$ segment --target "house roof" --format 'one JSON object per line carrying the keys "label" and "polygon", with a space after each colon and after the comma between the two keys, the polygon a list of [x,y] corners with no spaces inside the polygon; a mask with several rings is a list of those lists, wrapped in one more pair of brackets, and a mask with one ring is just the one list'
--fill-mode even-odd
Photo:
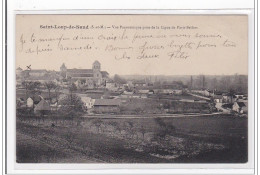
{"label": "house roof", "polygon": [[87,97],[89,97],[93,99],[102,99],[100,98],[104,95],[103,94],[97,93],[91,93],[87,94]]}
{"label": "house roof", "polygon": [[137,80],[132,82],[134,84],[145,84],[147,83],[143,80]]}
{"label": "house roof", "polygon": [[237,103],[239,107],[243,107],[246,106],[244,102],[237,102]]}
{"label": "house roof", "polygon": [[96,99],[94,103],[94,106],[119,106],[120,104],[120,100],[116,99]]}
{"label": "house roof", "polygon": [[45,110],[49,110],[47,111],[51,110],[49,103],[44,100],[42,100],[36,105],[35,109],[36,111]]}
{"label": "house roof", "polygon": [[76,95],[80,97],[89,97],[90,98],[87,94],[77,93]]}
{"label": "house roof", "polygon": [[23,69],[22,70],[19,66],[16,70],[18,70],[22,71]]}
{"label": "house roof", "polygon": [[215,94],[214,99],[222,99],[222,95],[216,95]]}
{"label": "house roof", "polygon": [[222,107],[225,108],[230,108],[230,110],[233,106],[234,105],[230,103],[228,104],[223,104]]}
{"label": "house roof", "polygon": [[28,71],[31,73],[46,73],[48,71],[45,69],[32,69]]}
{"label": "house roof", "polygon": [[16,91],[16,98],[22,98],[23,100],[27,100],[29,97],[35,100],[33,101],[36,102],[36,103],[40,101],[41,99],[39,95],[31,93],[31,91],[28,91],[28,93],[26,96],[26,90],[22,89],[20,89]]}
{"label": "house roof", "polygon": [[110,79],[105,82],[107,83],[115,83],[115,81],[111,79]]}
{"label": "house roof", "polygon": [[92,99],[90,97],[84,96],[80,96],[82,102],[87,103],[89,103]]}

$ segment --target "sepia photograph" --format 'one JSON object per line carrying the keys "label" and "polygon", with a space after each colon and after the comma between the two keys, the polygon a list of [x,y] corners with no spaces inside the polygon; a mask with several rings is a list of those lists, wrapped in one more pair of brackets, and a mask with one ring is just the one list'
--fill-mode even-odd
{"label": "sepia photograph", "polygon": [[248,23],[248,15],[242,15],[122,15],[43,15],[17,14],[15,18],[15,42],[16,108],[16,164],[29,163],[142,163],[185,163],[248,163]]}

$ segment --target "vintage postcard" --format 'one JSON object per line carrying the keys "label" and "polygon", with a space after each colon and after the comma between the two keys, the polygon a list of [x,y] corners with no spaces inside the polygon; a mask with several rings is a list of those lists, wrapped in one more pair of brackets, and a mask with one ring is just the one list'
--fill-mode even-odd
{"label": "vintage postcard", "polygon": [[248,15],[104,15],[28,15],[18,14],[16,18],[15,48],[16,72],[16,160],[17,164],[26,163],[208,163],[248,163]]}

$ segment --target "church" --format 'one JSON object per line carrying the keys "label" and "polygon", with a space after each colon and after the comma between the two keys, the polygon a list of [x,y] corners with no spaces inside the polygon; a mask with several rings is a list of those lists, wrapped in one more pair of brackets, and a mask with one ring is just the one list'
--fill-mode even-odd
{"label": "church", "polygon": [[60,72],[62,77],[68,79],[70,79],[78,85],[81,84],[83,84],[89,87],[89,88],[100,87],[105,86],[105,82],[109,79],[109,75],[108,72],[104,71],[101,71],[101,66],[100,62],[96,61],[92,64],[92,69],[75,69],[77,68],[71,69],[67,69],[67,68],[63,62],[62,66],[60,68]]}

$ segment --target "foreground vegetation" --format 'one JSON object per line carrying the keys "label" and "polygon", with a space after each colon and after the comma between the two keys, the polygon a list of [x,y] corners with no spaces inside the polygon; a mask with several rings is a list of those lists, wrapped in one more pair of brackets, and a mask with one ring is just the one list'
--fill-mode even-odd
{"label": "foreground vegetation", "polygon": [[201,117],[159,118],[119,119],[104,119],[75,117],[59,118],[47,117],[43,120],[36,120],[36,117],[18,116],[17,121],[17,162],[23,163],[28,162],[43,162],[45,163],[52,162],[63,163],[61,162],[73,163],[96,162],[119,163],[159,163],[182,162],[186,163],[197,162],[206,162],[210,163],[217,162],[221,163],[227,162],[234,163],[247,161],[247,118],[242,118],[219,115],[221,116]]}

